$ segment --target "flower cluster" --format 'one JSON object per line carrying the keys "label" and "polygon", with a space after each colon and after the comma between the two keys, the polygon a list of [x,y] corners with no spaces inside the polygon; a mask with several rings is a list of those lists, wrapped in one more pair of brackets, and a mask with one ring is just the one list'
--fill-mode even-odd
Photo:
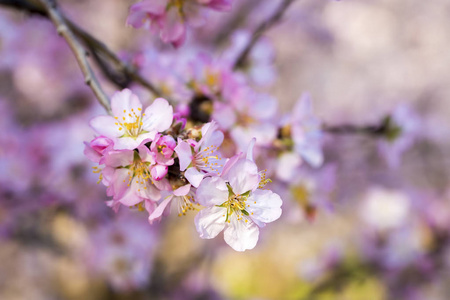
{"label": "flower cluster", "polygon": [[194,27],[201,26],[204,22],[206,10],[211,9],[221,11],[226,11],[231,9],[232,0],[145,0],[131,6],[129,15],[127,21],[128,24],[136,28],[144,27],[155,33],[159,33],[163,42],[170,43],[175,47],[179,47],[185,42],[187,25]]}
{"label": "flower cluster", "polygon": [[225,241],[234,249],[240,251],[254,248],[258,239],[258,227],[262,227],[280,217],[282,201],[278,195],[268,190],[262,189],[268,181],[263,172],[259,172],[252,156],[254,140],[250,146],[246,157],[240,153],[228,159],[222,158],[219,148],[225,137],[214,120],[199,127],[185,128],[185,121],[173,112],[172,106],[164,98],[158,98],[144,110],[138,97],[127,88],[113,95],[111,102],[112,116],[97,116],[89,124],[99,135],[86,145],[85,155],[100,166],[94,167],[94,172],[100,174],[100,180],[107,188],[107,194],[113,198],[107,203],[117,212],[120,206],[134,207],[148,212],[150,224],[170,213],[170,206],[176,206],[179,215],[183,215],[189,210],[201,210],[195,219],[197,230],[202,238],[213,238],[224,228]]}

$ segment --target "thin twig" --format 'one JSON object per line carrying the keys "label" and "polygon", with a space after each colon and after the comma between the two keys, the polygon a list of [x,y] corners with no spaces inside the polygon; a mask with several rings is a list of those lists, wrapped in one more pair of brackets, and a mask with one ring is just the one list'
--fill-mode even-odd
{"label": "thin twig", "polygon": [[108,97],[103,90],[94,73],[87,59],[87,53],[80,43],[75,35],[67,24],[64,18],[58,9],[55,2],[50,0],[40,0],[48,16],[55,26],[59,34],[64,38],[74,54],[83,74],[84,74],[85,82],[92,90],[102,106],[110,113],[111,109]]}
{"label": "thin twig", "polygon": [[[122,73],[132,80],[140,84],[148,89],[157,96],[159,97],[163,96],[162,92],[151,83],[145,79],[132,67],[124,62],[112,51],[108,48],[105,44],[94,37],[89,33],[85,31],[76,24],[70,20],[66,18],[67,24],[71,27],[74,32],[89,48],[93,52],[97,55],[102,55],[109,59],[116,67],[118,71]],[[100,65],[102,63],[101,58],[103,56],[98,56],[97,61]],[[114,82],[119,85],[121,83]]]}
{"label": "thin twig", "polygon": [[[126,87],[131,80],[143,86],[159,97],[164,96],[162,92],[150,82],[145,79],[139,74],[137,70],[123,61],[102,42],[83,29],[60,12],[59,13],[61,18],[74,35],[76,35],[92,54],[92,58],[96,61],[104,75],[113,83],[122,88]],[[18,9],[24,10],[31,13],[40,15],[49,18],[47,11],[40,0],[0,0],[0,5],[8,6]],[[107,62],[111,62],[114,66],[113,69]]]}
{"label": "thin twig", "polygon": [[376,136],[384,136],[391,139],[395,139],[401,132],[401,128],[393,121],[391,116],[387,114],[379,123],[379,124],[358,126],[353,124],[347,124],[331,126],[325,124],[321,127],[323,131],[331,134],[337,134],[341,135],[356,134]]}
{"label": "thin twig", "polygon": [[233,69],[237,69],[243,66],[246,60],[252,49],[263,33],[274,25],[279,22],[281,18],[287,9],[295,0],[283,0],[279,7],[275,11],[273,15],[267,20],[259,25],[253,32],[252,37],[250,41],[243,50],[238,57],[233,65]]}
{"label": "thin twig", "polygon": [[345,125],[331,126],[323,126],[323,131],[333,134],[339,134],[343,135],[348,134],[360,134],[365,135],[363,134],[372,135],[383,135],[386,133],[387,127],[383,125],[377,125],[359,126],[351,124],[343,124]]}
{"label": "thin twig", "polygon": [[257,5],[261,4],[261,0],[247,0],[249,1],[244,1],[241,5],[237,7],[237,12],[229,18],[225,24],[221,26],[221,28],[215,35],[212,40],[214,45],[220,45],[227,41],[232,33],[244,23],[249,12],[254,11]]}

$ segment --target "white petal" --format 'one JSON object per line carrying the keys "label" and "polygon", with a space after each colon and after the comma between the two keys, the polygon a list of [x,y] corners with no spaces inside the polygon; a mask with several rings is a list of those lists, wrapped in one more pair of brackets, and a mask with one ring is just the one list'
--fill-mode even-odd
{"label": "white petal", "polygon": [[218,177],[208,177],[203,180],[199,186],[196,193],[196,199],[201,205],[206,206],[220,205],[227,201],[229,192],[225,182],[222,178]]}
{"label": "white petal", "polygon": [[259,237],[259,228],[249,219],[247,223],[244,219],[239,220],[234,216],[230,217],[230,222],[224,232],[224,238],[226,243],[231,246],[234,250],[239,251],[244,251],[255,247]]}
{"label": "white petal", "polygon": [[114,149],[119,150],[127,149],[130,150],[136,149],[140,144],[137,140],[131,137],[123,137],[116,139],[116,140],[114,144]]}
{"label": "white petal", "polygon": [[278,194],[274,193],[269,190],[263,190],[257,189],[248,197],[247,202],[248,205],[246,209],[249,214],[251,218],[266,223],[272,222],[278,219],[281,215],[282,211],[281,209],[282,201]]}
{"label": "white petal", "polygon": [[153,131],[162,132],[166,130],[171,126],[173,119],[173,109],[165,99],[161,98],[157,98],[145,111],[145,115],[142,121],[143,123],[142,128],[147,131],[151,132]]}
{"label": "white petal", "polygon": [[292,122],[296,122],[300,121],[305,118],[305,116],[312,114],[312,103],[310,94],[305,92],[301,95],[300,99],[298,99],[293,109],[292,118]]}
{"label": "white petal", "polygon": [[206,174],[202,172],[197,170],[195,167],[191,167],[185,172],[185,176],[188,181],[195,187],[198,187],[203,179],[205,175]]}
{"label": "white petal", "polygon": [[246,155],[247,160],[249,160],[253,162],[254,162],[253,154],[254,148],[255,142],[256,144],[256,139],[254,138],[253,137],[249,144],[247,148],[247,157]]}
{"label": "white petal", "polygon": [[297,146],[295,150],[303,157],[303,159],[306,161],[312,166],[314,167],[318,167],[322,166],[324,159],[322,149],[319,143],[316,143],[312,142],[308,145]]}
{"label": "white petal", "polygon": [[256,189],[258,187],[260,179],[257,168],[256,164],[249,160],[245,159],[241,159],[233,165],[225,176],[224,179],[229,182],[235,194],[242,194],[248,191]]}
{"label": "white petal", "polygon": [[[140,117],[141,113],[142,105],[138,97],[134,94],[128,89],[124,89],[124,90],[117,92],[112,96],[111,101],[111,107],[114,117],[117,117],[120,122],[125,123],[134,123],[136,120],[136,116]],[[129,116],[130,113],[132,117]]]}
{"label": "white petal", "polygon": [[294,175],[297,168],[301,165],[302,161],[300,156],[298,153],[290,152],[285,152],[277,159],[276,172],[277,178],[284,181],[290,181],[295,179]]}
{"label": "white petal", "polygon": [[209,207],[202,210],[196,215],[195,220],[196,229],[202,239],[211,239],[217,236],[225,227],[226,212],[226,208],[219,207],[213,206],[215,207]]}
{"label": "white petal", "polygon": [[118,122],[112,117],[110,116],[100,116],[93,118],[90,122],[90,126],[98,133],[112,139],[119,137],[123,135],[123,130],[125,129],[122,129],[122,133],[119,129],[119,126],[118,126],[114,124]]}

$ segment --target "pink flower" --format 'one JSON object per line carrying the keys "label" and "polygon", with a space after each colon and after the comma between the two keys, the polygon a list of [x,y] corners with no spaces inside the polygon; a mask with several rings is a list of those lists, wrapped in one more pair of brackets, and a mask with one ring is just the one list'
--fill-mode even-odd
{"label": "pink flower", "polygon": [[153,140],[158,132],[162,132],[166,130],[171,126],[173,118],[173,109],[166,100],[162,98],[158,98],[142,113],[142,105],[138,97],[127,88],[114,94],[111,100],[112,116],[98,116],[91,120],[90,124],[93,129],[100,134],[114,141],[114,149],[118,150],[125,149],[131,150],[136,148],[145,140]]}
{"label": "pink flower", "polygon": [[114,200],[109,204],[116,209],[119,203],[129,207],[143,203],[146,209],[151,213],[156,206],[154,202],[159,200],[161,197],[160,189],[164,189],[164,183],[156,184],[151,175],[151,169],[155,164],[154,154],[144,145],[140,145],[137,152],[130,150],[113,150],[108,152],[104,158],[105,167],[102,174],[107,177],[108,187],[107,192],[109,196],[113,196]]}
{"label": "pink flower", "polygon": [[193,27],[197,27],[204,24],[204,9],[207,8],[222,11],[231,9],[231,0],[145,0],[131,6],[130,13],[126,23],[136,28],[144,27],[148,29],[153,33],[159,33],[162,40],[166,43],[170,43],[175,47],[179,47],[185,42],[186,36],[186,25],[188,24]]}
{"label": "pink flower", "polygon": [[103,136],[99,136],[94,139],[89,143],[85,142],[85,148],[84,153],[88,159],[94,162],[99,163],[104,154],[104,152],[109,150],[109,149],[113,147],[113,141],[110,139]]}
{"label": "pink flower", "polygon": [[[216,101],[214,107],[212,118],[218,122],[221,128],[229,131],[232,139],[242,151],[255,136],[259,145],[269,145],[275,139],[277,132],[277,127],[275,122],[275,118],[277,111],[277,100],[267,94],[257,93],[251,89],[245,86],[235,88],[231,88],[232,92],[228,91],[229,95],[224,92],[226,98],[229,102],[222,102]],[[233,84],[227,81],[227,84]],[[225,84],[226,89],[229,89]]]}
{"label": "pink flower", "polygon": [[176,143],[173,137],[168,135],[164,136],[158,133],[155,138],[150,147],[155,159],[155,165],[151,169],[151,174],[153,179],[157,181],[163,179],[166,175],[168,171],[168,166],[173,165],[175,160],[172,157]]}
{"label": "pink flower", "polygon": [[243,251],[254,248],[259,236],[259,227],[264,227],[266,223],[272,222],[280,217],[282,201],[278,195],[268,190],[260,189],[268,181],[258,172],[256,164],[252,160],[250,152],[245,159],[241,154],[229,160],[224,168],[223,174],[219,177],[209,177],[204,179],[197,189],[196,198],[199,204],[207,207],[198,213],[195,219],[196,228],[201,238],[208,239],[215,238],[223,229],[225,242],[237,251]]}
{"label": "pink flower", "polygon": [[203,178],[209,174],[216,174],[220,173],[222,160],[219,156],[217,152],[218,147],[221,145],[224,137],[222,132],[217,131],[218,127],[214,121],[204,125],[201,130],[202,136],[201,140],[197,143],[194,141],[190,141],[191,143],[185,141],[179,140],[175,150],[178,156],[180,165],[180,170],[185,171],[184,175],[189,182],[195,187],[198,187]]}
{"label": "pink flower", "polygon": [[193,210],[195,209],[194,205],[196,204],[194,198],[194,194],[191,188],[191,184],[186,185],[182,186],[175,190],[161,202],[158,206],[149,217],[149,222],[152,223],[156,220],[160,220],[162,216],[165,211],[168,215],[170,212],[170,208],[169,204],[174,203],[177,208],[179,216],[184,215],[189,210]]}

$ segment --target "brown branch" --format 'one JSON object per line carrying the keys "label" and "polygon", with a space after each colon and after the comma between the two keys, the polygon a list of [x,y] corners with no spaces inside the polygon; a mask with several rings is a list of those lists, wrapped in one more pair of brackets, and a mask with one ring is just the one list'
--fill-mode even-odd
{"label": "brown branch", "polygon": [[108,96],[104,92],[91,67],[87,59],[87,53],[80,43],[75,35],[67,24],[63,16],[58,9],[55,2],[50,0],[39,0],[49,18],[54,24],[57,30],[58,34],[64,38],[74,54],[84,76],[85,82],[92,90],[102,106],[110,113],[111,109]]}
{"label": "brown branch", "polygon": [[237,69],[242,67],[245,63],[246,60],[252,49],[264,32],[280,21],[283,15],[287,9],[295,0],[283,0],[279,7],[275,11],[273,15],[267,20],[259,25],[253,32],[252,37],[250,41],[243,50],[238,57],[233,65],[233,69]]}
{"label": "brown branch", "polygon": [[[162,92],[151,83],[145,79],[132,67],[124,62],[112,51],[102,42],[97,39],[87,32],[82,29],[76,24],[70,20],[66,18],[67,24],[71,27],[74,32],[85,44],[94,54],[94,55],[101,68],[103,63],[102,58],[104,57],[112,62],[116,67],[119,72],[128,79],[138,83],[148,89],[157,96],[159,97],[163,96]],[[126,87],[121,85],[120,81],[115,81],[110,78],[111,75],[112,74],[104,71],[105,75],[112,81],[116,84],[122,87]]]}
{"label": "brown branch", "polygon": [[257,5],[261,4],[261,0],[249,0],[244,2],[237,8],[237,12],[229,18],[225,24],[221,26],[221,28],[215,35],[212,40],[214,45],[220,45],[227,41],[232,33],[233,32],[244,23],[245,20],[250,11],[255,10],[255,6],[257,9]]}
{"label": "brown branch", "polygon": [[323,131],[331,134],[345,135],[352,134],[357,134],[375,136],[383,136],[394,139],[401,133],[401,128],[393,121],[391,116],[387,115],[381,120],[379,124],[358,126],[358,125],[349,124],[337,125],[333,126],[325,125],[321,126]]}
{"label": "brown branch", "polygon": [[[92,58],[96,61],[102,72],[108,79],[116,85],[122,88],[127,87],[131,81],[133,81],[145,87],[158,97],[162,97],[163,93],[150,82],[143,78],[137,71],[137,70],[123,61],[102,42],[80,27],[74,22],[58,11],[60,18],[76,37],[77,36],[80,40],[92,54]],[[45,8],[40,0],[0,0],[0,5],[11,7],[50,18],[48,12]],[[49,3],[54,4],[54,1],[49,1]]]}

